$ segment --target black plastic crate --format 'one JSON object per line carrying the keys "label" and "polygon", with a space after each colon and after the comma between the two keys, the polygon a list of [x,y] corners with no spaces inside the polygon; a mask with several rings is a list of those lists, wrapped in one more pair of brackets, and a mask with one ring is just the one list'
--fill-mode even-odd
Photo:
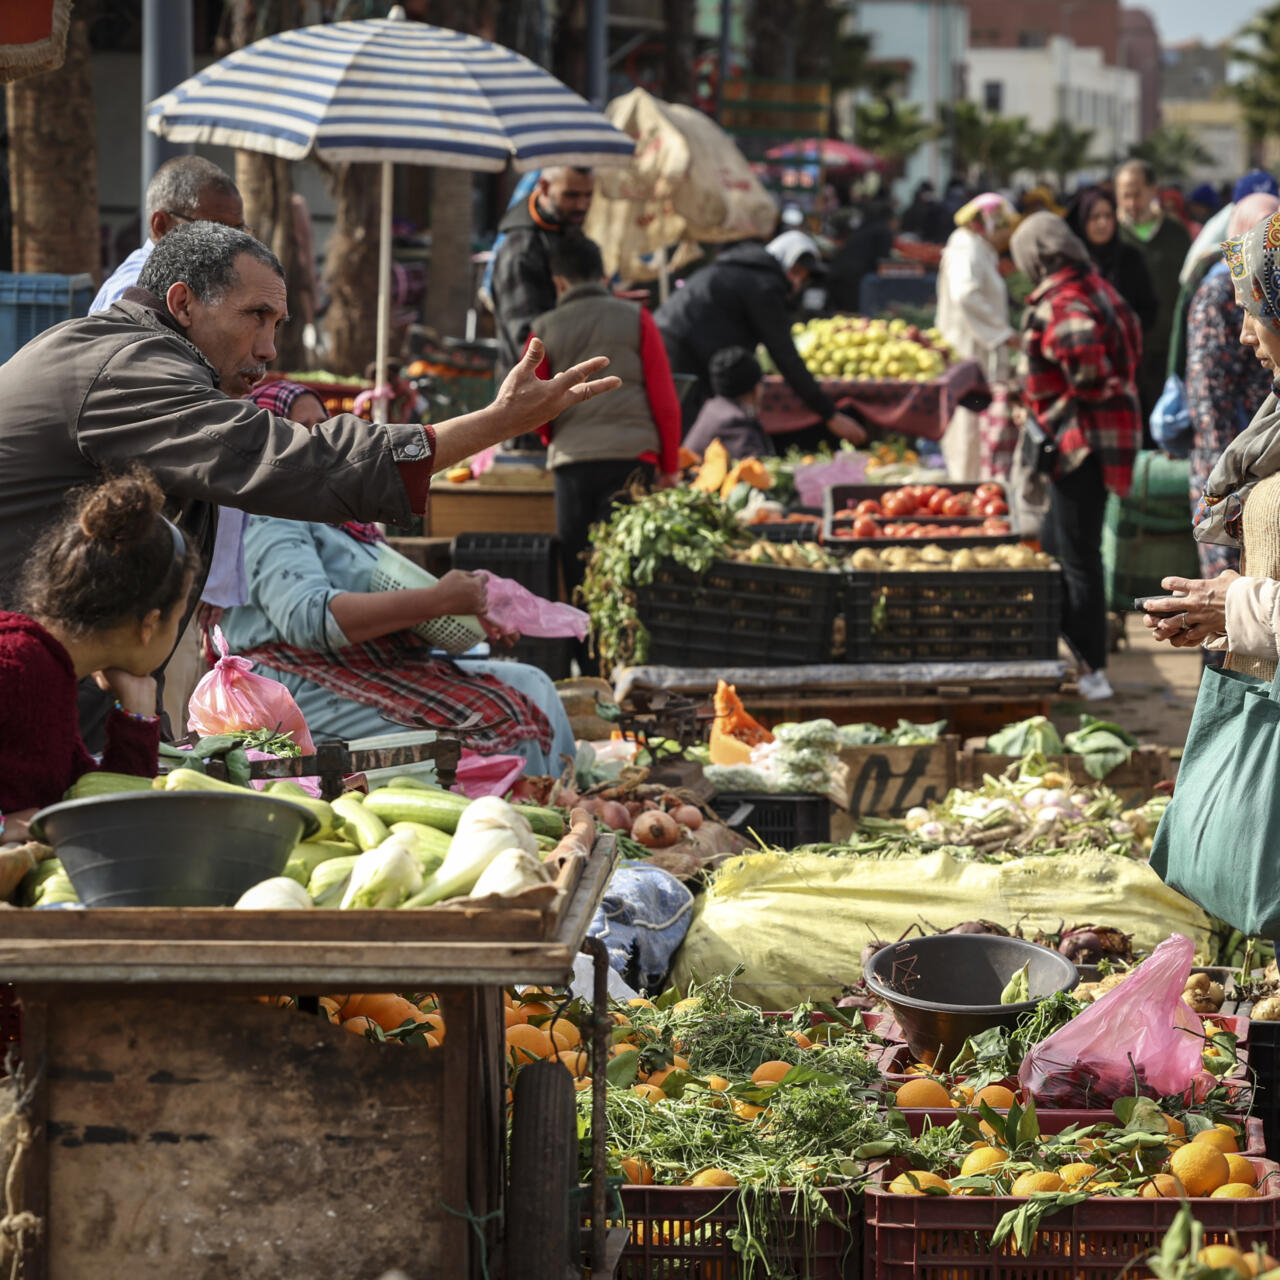
{"label": "black plastic crate", "polygon": [[[1280,1150],[1280,1022],[1250,1020],[1248,1042],[1249,1065],[1254,1078],[1252,1113],[1262,1120],[1267,1157],[1275,1161]],[[1238,1014],[1251,1016],[1252,1005],[1242,1002],[1238,1007]]]}
{"label": "black plastic crate", "polygon": [[718,793],[710,802],[717,815],[728,825],[743,833],[754,832],[764,844],[784,849],[791,849],[804,844],[827,843],[831,840],[831,818],[832,802],[828,797],[803,794],[760,794]]}
{"label": "black plastic crate", "polygon": [[543,670],[552,680],[563,680],[570,676],[576,641],[572,638],[552,638],[524,637],[511,650],[491,652],[492,658],[523,662]]}
{"label": "black plastic crate", "polygon": [[[830,486],[825,489],[822,526],[823,539],[834,548],[846,547],[853,549],[863,546],[872,547],[915,544],[919,539],[883,538],[860,540],[836,536],[837,512],[851,510],[861,501],[874,500],[878,502],[887,494],[902,489],[905,485],[847,484]],[[884,523],[912,523],[970,527],[974,532],[963,537],[926,539],[922,541],[945,541],[949,547],[992,546],[1020,541],[1016,533],[990,535],[982,533],[983,517],[954,517],[917,512],[903,517],[876,517]],[[979,483],[956,483],[943,486],[955,493],[975,492]],[[1009,494],[1004,485],[1000,484],[1005,505],[1009,506]],[[998,518],[1009,519],[1012,529],[1012,516],[1008,515]]]}
{"label": "black plastic crate", "polygon": [[846,576],[846,662],[855,663],[997,660],[1051,660],[1057,657],[1061,617],[1061,581],[1058,569],[1012,570],[953,570],[944,566],[936,570],[871,573],[852,571]]}
{"label": "black plastic crate", "polygon": [[466,571],[487,570],[500,577],[511,579],[539,597],[553,601],[559,599],[558,541],[554,535],[541,533],[466,532],[455,536],[452,551],[454,569]]}
{"label": "black plastic crate", "polygon": [[766,541],[782,543],[797,542],[818,542],[822,529],[822,521],[816,518],[811,520],[766,522],[748,526],[748,532]]}
{"label": "black plastic crate", "polygon": [[792,666],[832,661],[835,622],[842,606],[843,580],[840,573],[718,561],[700,578],[671,560],[658,565],[652,584],[637,588],[637,612],[651,639],[650,663],[679,666]]}

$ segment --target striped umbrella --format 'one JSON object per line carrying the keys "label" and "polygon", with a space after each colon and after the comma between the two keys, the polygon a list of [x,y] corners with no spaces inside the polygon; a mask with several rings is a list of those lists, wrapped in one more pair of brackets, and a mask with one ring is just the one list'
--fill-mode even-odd
{"label": "striped umbrella", "polygon": [[147,128],[171,141],[233,146],[296,161],[314,153],[332,161],[380,162],[383,167],[379,283],[378,384],[385,383],[391,238],[390,227],[392,163],[400,162],[497,173],[510,164],[519,171],[564,165],[593,166],[630,163],[635,142],[556,78],[516,52],[468,34],[406,20],[400,5],[387,18],[305,27],[271,36],[224,57],[147,107]]}

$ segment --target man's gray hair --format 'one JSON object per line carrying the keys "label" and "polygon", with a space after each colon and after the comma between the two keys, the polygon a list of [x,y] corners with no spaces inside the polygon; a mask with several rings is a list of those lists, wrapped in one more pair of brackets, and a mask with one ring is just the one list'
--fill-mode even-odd
{"label": "man's gray hair", "polygon": [[1115,171],[1114,177],[1117,181],[1124,173],[1137,173],[1146,186],[1155,187],[1158,183],[1158,175],[1154,166],[1150,162],[1135,158],[1126,161],[1119,165]]}
{"label": "man's gray hair", "polygon": [[189,218],[196,217],[202,197],[207,193],[239,197],[239,191],[231,177],[216,164],[200,156],[184,155],[169,160],[156,171],[147,187],[146,198],[146,216],[148,223],[155,212],[163,211]]}
{"label": "man's gray hair", "polygon": [[285,273],[277,257],[269,248],[247,233],[212,222],[194,222],[177,227],[162,238],[146,260],[137,284],[163,299],[172,285],[183,282],[202,303],[215,304],[240,282],[234,265],[241,255],[247,255],[268,266],[284,281]]}

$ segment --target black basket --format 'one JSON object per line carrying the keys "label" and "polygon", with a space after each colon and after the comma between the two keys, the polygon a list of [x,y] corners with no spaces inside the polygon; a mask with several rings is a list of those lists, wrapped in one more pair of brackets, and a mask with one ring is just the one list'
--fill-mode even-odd
{"label": "black basket", "polygon": [[[1267,1159],[1280,1160],[1280,1022],[1250,1020],[1248,1032],[1248,1046],[1249,1066],[1254,1078],[1254,1090],[1252,1096],[1252,1113],[1262,1121]],[[1252,1006],[1242,1002],[1237,1011],[1244,1016],[1249,1016]]]}
{"label": "black basket", "polygon": [[452,552],[454,569],[468,571],[487,570],[498,576],[514,580],[538,597],[554,601],[559,598],[558,542],[554,535],[542,533],[469,532],[458,534],[454,539]]}
{"label": "black basket", "polygon": [[830,842],[832,801],[826,796],[732,793],[718,793],[710,802],[717,815],[728,825],[743,833],[754,832],[764,844],[785,849],[807,844],[824,844]]}
{"label": "black basket", "polygon": [[822,522],[816,518],[811,520],[799,521],[779,521],[759,523],[748,527],[748,532],[764,540],[777,543],[806,542],[818,542],[822,527]]}
{"label": "black basket", "polygon": [[839,573],[718,561],[701,578],[671,560],[658,566],[652,584],[637,588],[637,612],[651,639],[649,663],[689,667],[712,666],[790,666],[832,662],[834,624],[842,604],[843,580]]}
{"label": "black basket", "polygon": [[1061,617],[1061,581],[1058,569],[956,571],[941,566],[937,570],[872,573],[852,572],[847,576],[846,615],[846,661],[856,663],[1000,660],[1051,660],[1057,657]]}

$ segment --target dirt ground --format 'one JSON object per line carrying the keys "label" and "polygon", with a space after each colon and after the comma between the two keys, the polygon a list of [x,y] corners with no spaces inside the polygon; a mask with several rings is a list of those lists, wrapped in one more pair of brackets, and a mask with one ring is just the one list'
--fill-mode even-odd
{"label": "dirt ground", "polygon": [[1202,666],[1199,649],[1181,650],[1155,643],[1137,613],[1128,615],[1122,647],[1109,658],[1108,675],[1116,694],[1112,700],[1092,704],[1073,699],[1054,702],[1052,717],[1061,730],[1078,728],[1078,715],[1082,711],[1111,718],[1137,736],[1143,743],[1180,749],[1185,742],[1197,694]]}

